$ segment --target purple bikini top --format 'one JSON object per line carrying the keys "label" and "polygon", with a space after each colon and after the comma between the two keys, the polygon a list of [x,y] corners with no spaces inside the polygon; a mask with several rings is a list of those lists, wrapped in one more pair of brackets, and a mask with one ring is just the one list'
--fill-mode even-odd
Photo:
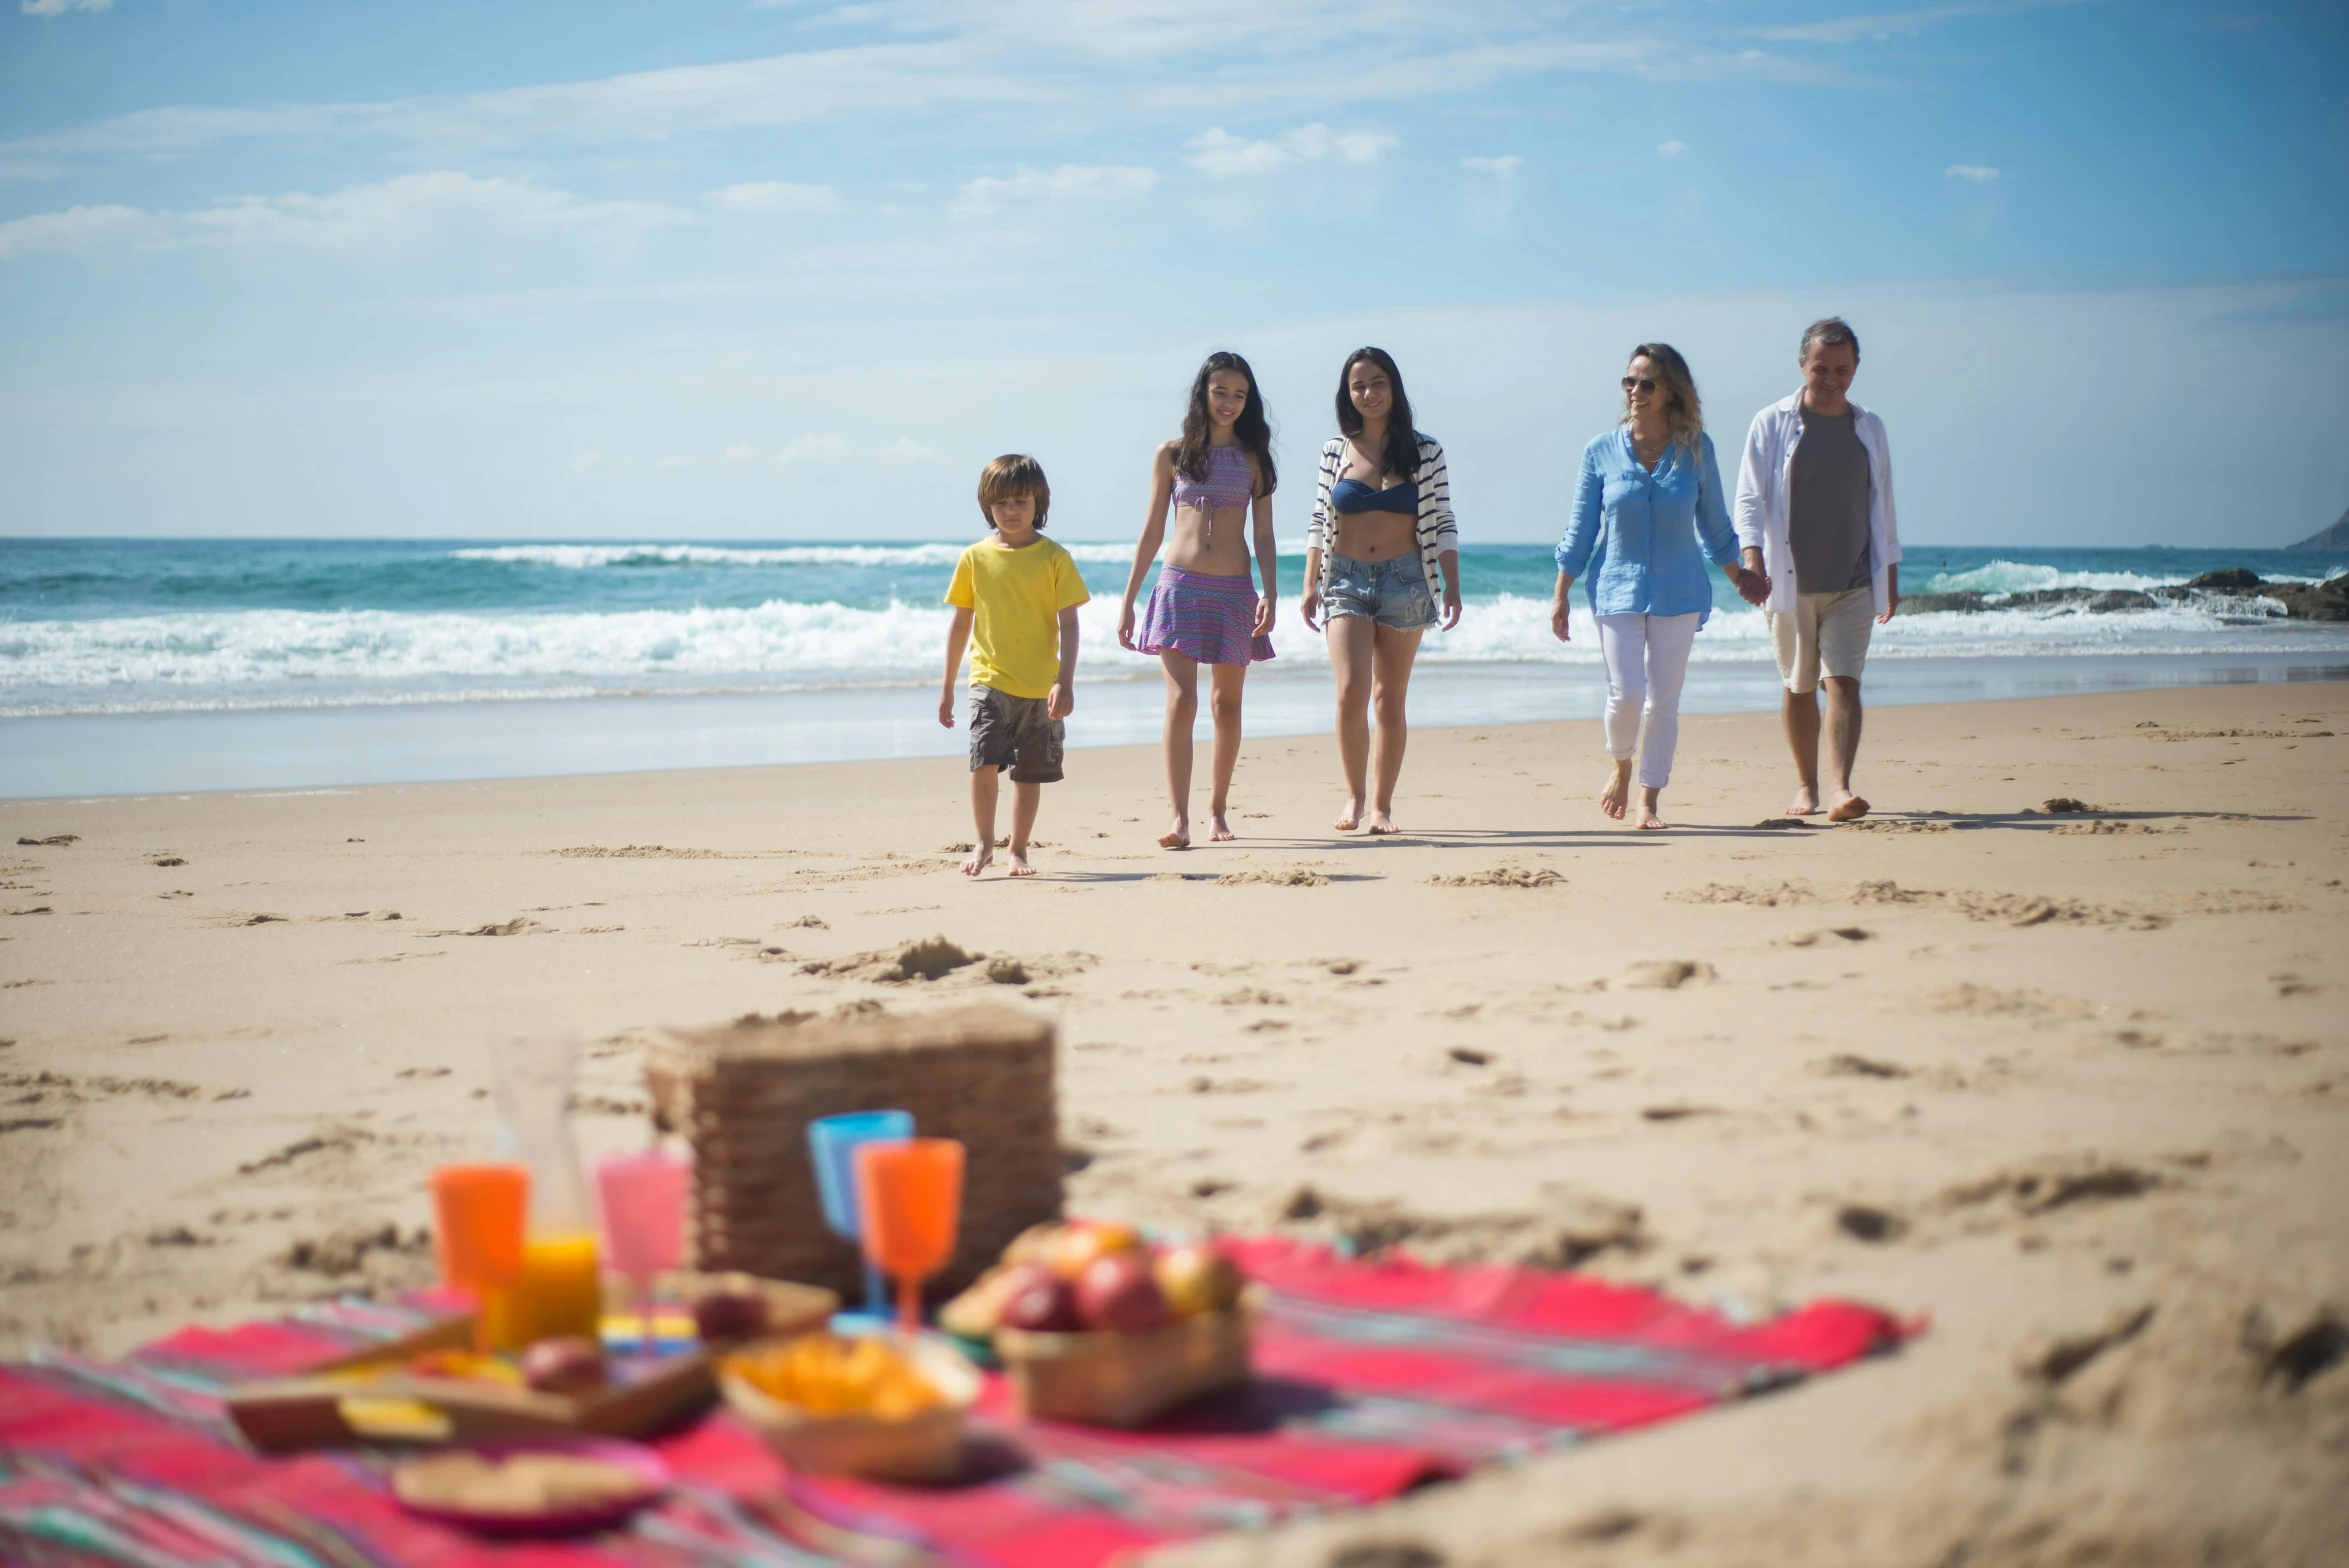
{"label": "purple bikini top", "polygon": [[1246,508],[1253,500],[1253,481],[1244,449],[1235,445],[1205,448],[1205,479],[1194,480],[1177,468],[1175,475],[1172,498],[1175,507],[1194,506],[1207,514],[1210,525],[1215,508]]}

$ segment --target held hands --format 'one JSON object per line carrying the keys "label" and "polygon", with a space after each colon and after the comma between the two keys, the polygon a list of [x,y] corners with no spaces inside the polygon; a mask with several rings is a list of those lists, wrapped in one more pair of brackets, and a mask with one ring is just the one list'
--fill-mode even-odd
{"label": "held hands", "polygon": [[1762,607],[1767,603],[1771,589],[1771,581],[1765,573],[1733,565],[1730,569],[1733,584],[1740,597],[1751,606]]}
{"label": "held hands", "polygon": [[1065,719],[1073,710],[1074,704],[1073,683],[1061,682],[1054,685],[1047,699],[1047,717],[1054,720]]}

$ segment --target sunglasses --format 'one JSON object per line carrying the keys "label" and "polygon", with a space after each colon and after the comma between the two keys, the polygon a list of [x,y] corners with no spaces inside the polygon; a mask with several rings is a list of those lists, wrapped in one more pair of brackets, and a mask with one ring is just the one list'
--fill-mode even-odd
{"label": "sunglasses", "polygon": [[1627,393],[1637,392],[1643,394],[1653,393],[1659,386],[1658,381],[1651,377],[1634,377],[1626,375],[1621,381],[1621,387]]}

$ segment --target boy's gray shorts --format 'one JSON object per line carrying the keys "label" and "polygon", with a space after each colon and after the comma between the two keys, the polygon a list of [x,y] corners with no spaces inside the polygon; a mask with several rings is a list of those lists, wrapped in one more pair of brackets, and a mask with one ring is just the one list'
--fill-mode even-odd
{"label": "boy's gray shorts", "polygon": [[1064,723],[1047,716],[1047,699],[1018,697],[981,684],[970,687],[970,765],[973,772],[985,767],[1008,767],[1013,782],[1041,784],[1063,779]]}

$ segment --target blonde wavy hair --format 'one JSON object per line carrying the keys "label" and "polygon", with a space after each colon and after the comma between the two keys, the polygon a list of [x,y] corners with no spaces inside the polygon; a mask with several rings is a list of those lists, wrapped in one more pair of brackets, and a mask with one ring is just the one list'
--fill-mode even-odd
{"label": "blonde wavy hair", "polygon": [[[1703,430],[1701,402],[1693,375],[1682,355],[1666,343],[1642,343],[1633,349],[1626,362],[1649,358],[1655,377],[1667,396],[1666,412],[1672,445],[1684,445],[1691,460],[1701,454]],[[1631,413],[1628,391],[1619,423],[1627,423]]]}

